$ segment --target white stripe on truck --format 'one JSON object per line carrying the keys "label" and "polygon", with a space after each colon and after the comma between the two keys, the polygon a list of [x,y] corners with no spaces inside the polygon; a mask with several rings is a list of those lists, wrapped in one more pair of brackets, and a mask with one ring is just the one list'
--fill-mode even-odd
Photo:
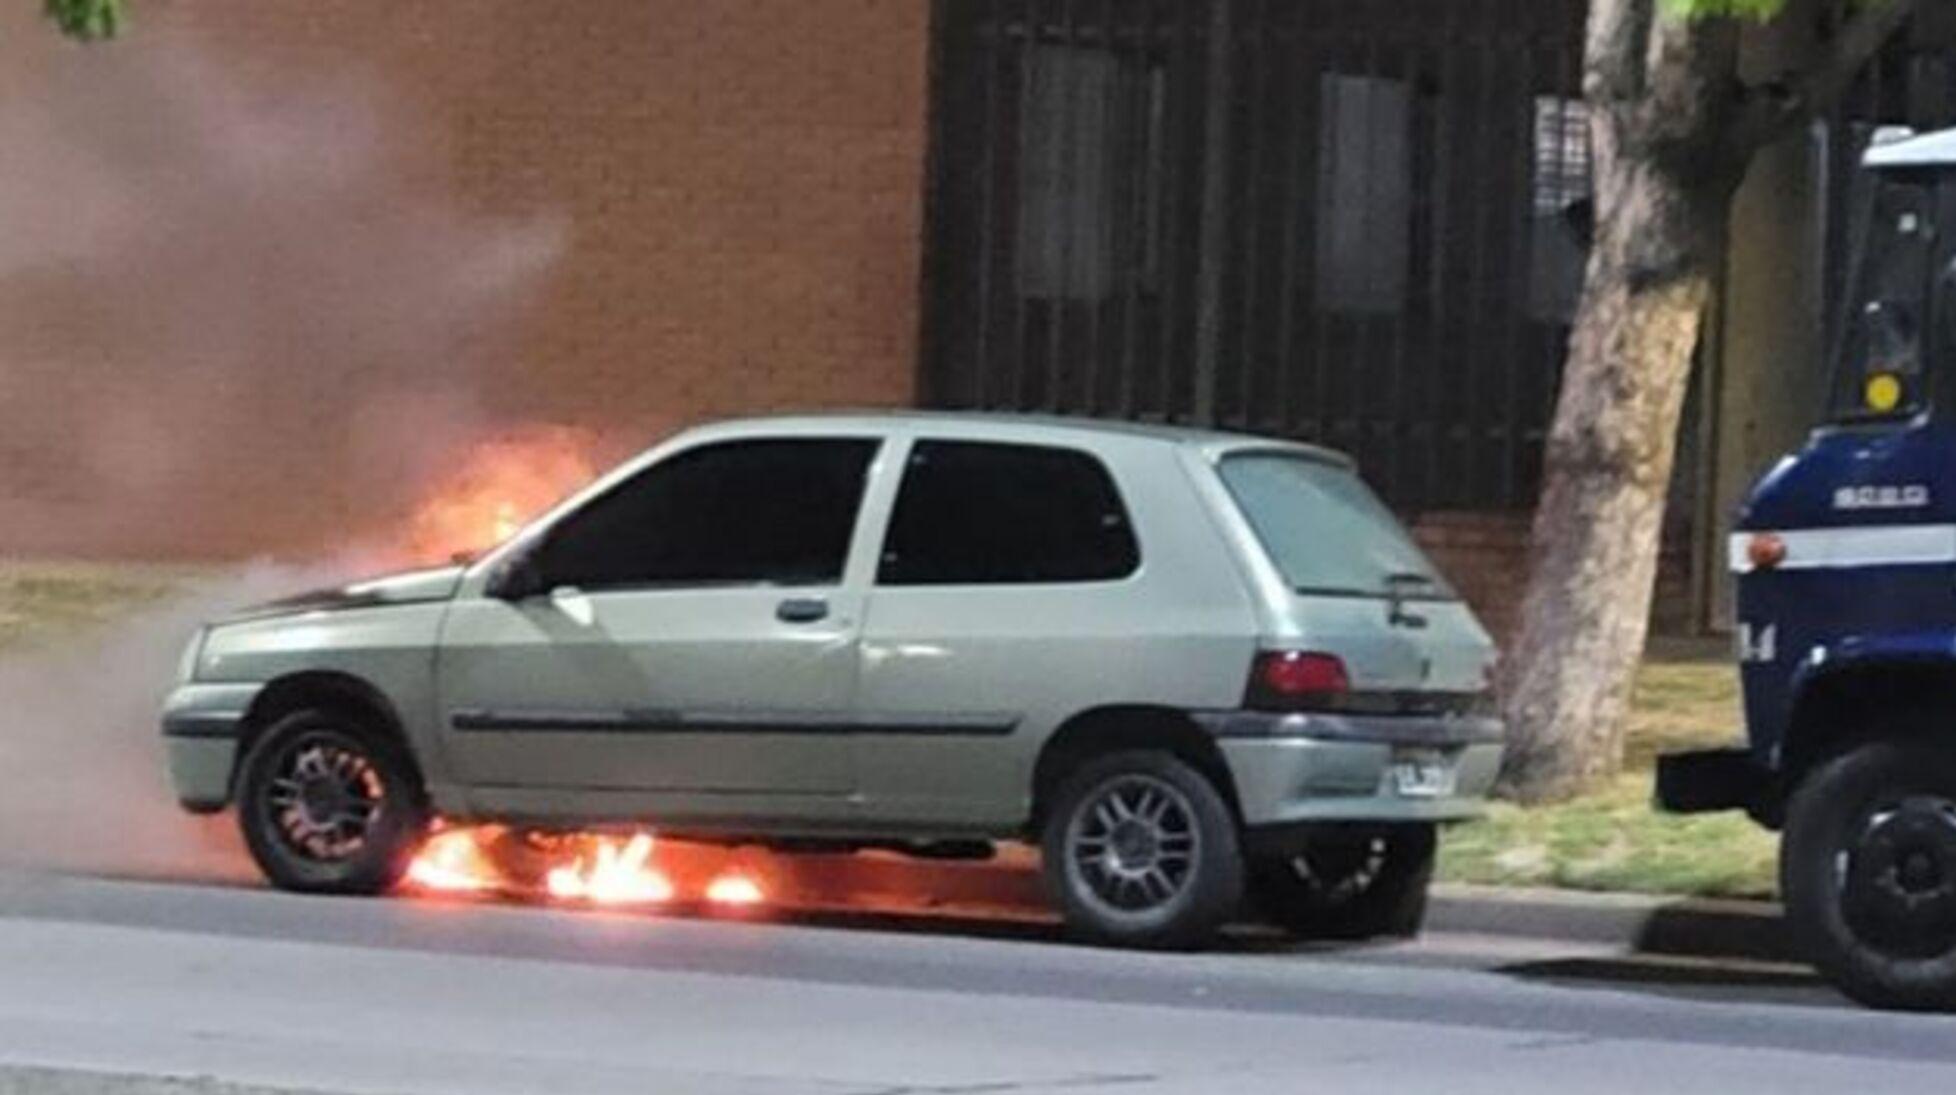
{"label": "white stripe on truck", "polygon": [[1943,564],[1956,563],[1956,524],[1851,527],[1732,533],[1729,542],[1729,562],[1734,573],[1747,573],[1754,569],[1748,554],[1748,545],[1756,535],[1775,535],[1785,544],[1786,558],[1774,569],[1811,569]]}

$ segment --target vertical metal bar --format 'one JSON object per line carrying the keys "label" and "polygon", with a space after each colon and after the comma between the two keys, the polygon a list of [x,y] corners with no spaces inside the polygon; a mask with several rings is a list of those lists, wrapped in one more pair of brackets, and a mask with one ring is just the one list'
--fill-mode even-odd
{"label": "vertical metal bar", "polygon": [[1012,391],[1009,407],[1023,410],[1027,401],[1028,379],[1032,364],[1028,336],[1028,299],[1024,282],[1025,258],[1019,251],[1026,238],[1024,222],[1026,210],[1025,167],[1036,153],[1030,146],[1027,110],[1039,72],[1033,55],[1041,25],[1040,0],[1024,0],[1023,10],[1024,46],[1019,67],[1016,139],[1018,148],[1016,193],[1018,206],[1014,238],[1015,284],[1013,295],[1015,323]]}
{"label": "vertical metal bar", "polygon": [[[1464,341],[1468,366],[1463,372],[1461,405],[1466,417],[1461,425],[1462,451],[1457,464],[1465,477],[1456,488],[1455,503],[1469,508],[1491,502],[1494,491],[1481,492],[1479,481],[1484,395],[1481,380],[1486,316],[1493,304],[1492,281],[1487,267],[1492,203],[1485,192],[1492,174],[1490,141],[1484,139],[1477,141],[1473,177],[1482,192],[1475,199],[1471,283],[1468,336]],[[1494,91],[1497,60],[1492,19],[1487,19],[1472,39],[1478,52],[1477,108],[1472,120],[1477,129],[1483,129],[1494,114],[1497,101]]]}
{"label": "vertical metal bar", "polygon": [[1099,411],[1103,352],[1103,313],[1122,297],[1124,277],[1117,241],[1119,233],[1114,220],[1125,212],[1129,204],[1115,199],[1117,194],[1128,193],[1134,182],[1130,159],[1112,154],[1128,136],[1116,123],[1126,120],[1119,110],[1127,102],[1129,65],[1121,49],[1117,28],[1116,0],[1103,0],[1099,13],[1099,29],[1113,77],[1101,96],[1093,141],[1104,170],[1111,164],[1113,170],[1130,169],[1126,176],[1112,180],[1103,198],[1106,208],[1096,220],[1099,233],[1094,245],[1104,269],[1103,291],[1090,304],[1088,313],[1089,333],[1085,365],[1084,388],[1078,409],[1091,416]]}
{"label": "vertical metal bar", "polygon": [[[1398,502],[1403,462],[1397,443],[1400,407],[1400,366],[1403,362],[1403,346],[1395,354],[1394,345],[1404,331],[1411,288],[1411,226],[1413,178],[1407,177],[1390,185],[1404,185],[1405,206],[1387,209],[1385,202],[1368,205],[1369,216],[1397,215],[1407,222],[1399,225],[1373,224],[1375,238],[1395,240],[1403,249],[1393,260],[1403,266],[1399,298],[1368,324],[1366,346],[1361,368],[1369,368],[1372,361],[1380,362],[1387,374],[1376,387],[1361,380],[1357,387],[1362,393],[1381,392],[1384,406],[1366,407],[1361,416],[1361,448],[1368,451],[1379,439],[1388,450],[1382,463],[1380,488],[1389,501]],[[1368,170],[1375,173],[1383,171],[1410,171],[1410,162],[1387,162],[1379,146],[1389,122],[1400,126],[1400,151],[1409,153],[1415,106],[1411,84],[1388,74],[1389,60],[1397,51],[1388,51],[1385,30],[1376,30],[1367,45],[1367,72],[1379,87],[1391,81],[1408,85],[1406,115],[1399,117],[1375,110],[1369,138]]]}
{"label": "vertical metal bar", "polygon": [[[1519,383],[1525,329],[1532,320],[1531,222],[1534,182],[1535,75],[1537,43],[1523,13],[1536,0],[1521,0],[1513,5],[1523,34],[1517,60],[1521,98],[1514,108],[1522,114],[1521,154],[1511,156],[1507,207],[1509,211],[1509,265],[1505,281],[1510,295],[1501,342],[1504,348],[1502,413],[1506,421],[1502,449],[1502,503],[1509,509],[1531,506],[1534,498],[1523,498],[1519,467],[1524,445],[1532,440],[1532,421],[1525,421]],[[1526,418],[1534,418],[1531,407]]]}
{"label": "vertical metal bar", "polygon": [[1247,66],[1251,97],[1247,129],[1249,160],[1241,191],[1244,206],[1242,276],[1239,290],[1242,300],[1242,316],[1235,344],[1239,376],[1238,422],[1247,430],[1255,427],[1255,385],[1257,336],[1259,263],[1263,260],[1258,220],[1266,190],[1262,177],[1268,115],[1268,60],[1269,0],[1256,0],[1253,25],[1241,36],[1247,43],[1251,54]]}
{"label": "vertical metal bar", "polygon": [[[1295,351],[1298,253],[1301,249],[1299,235],[1305,198],[1301,161],[1304,144],[1315,132],[1304,106],[1305,83],[1315,71],[1313,66],[1296,63],[1280,67],[1287,75],[1286,166],[1283,191],[1286,195],[1281,239],[1283,247],[1278,341],[1275,354],[1280,432],[1289,433],[1295,428],[1296,418],[1294,372],[1298,364]],[[1304,51],[1305,24],[1302,5],[1297,5],[1295,23],[1285,45],[1297,62]]]}
{"label": "vertical metal bar", "polygon": [[[1314,129],[1317,135],[1312,193],[1312,297],[1313,351],[1311,365],[1316,412],[1312,440],[1331,443],[1334,427],[1329,368],[1332,330],[1339,320],[1332,310],[1324,306],[1327,299],[1322,254],[1325,242],[1318,230],[1327,204],[1328,168],[1335,169],[1341,142],[1341,120],[1336,111],[1327,110],[1327,79],[1334,50],[1320,50],[1320,57],[1327,62],[1316,66],[1311,75],[1318,85],[1311,97],[1318,113]],[[1336,33],[1323,13],[1320,0],[1310,0],[1314,16],[1309,23],[1329,39]]]}
{"label": "vertical metal bar", "polygon": [[[985,47],[985,114],[979,138],[983,146],[981,177],[981,230],[977,248],[979,261],[976,326],[976,381],[974,388],[975,404],[982,409],[992,406],[992,382],[996,371],[992,345],[993,323],[994,271],[998,258],[997,222],[998,158],[1000,139],[999,112],[1000,86],[1003,82],[1006,32],[1002,0],[985,0],[985,19],[989,19],[989,34],[977,35]],[[953,139],[949,132],[940,132],[937,139],[947,141]]]}
{"label": "vertical metal bar", "polygon": [[1053,135],[1050,164],[1057,188],[1060,237],[1057,290],[1047,301],[1046,388],[1041,408],[1057,412],[1065,407],[1062,397],[1067,321],[1074,307],[1073,292],[1087,288],[1074,285],[1075,238],[1081,226],[1074,218],[1080,204],[1078,189],[1085,173],[1074,170],[1080,166],[1077,146],[1082,136],[1076,132],[1080,88],[1075,0],[1059,0],[1058,38],[1064,53],[1058,97],[1061,117]]}
{"label": "vertical metal bar", "polygon": [[1184,185],[1183,166],[1187,158],[1180,153],[1189,123],[1190,49],[1190,12],[1199,8],[1195,0],[1173,0],[1176,13],[1173,56],[1170,64],[1168,100],[1173,113],[1163,151],[1167,168],[1164,192],[1165,233],[1163,254],[1160,341],[1156,349],[1161,418],[1175,419],[1174,376],[1180,356],[1175,352],[1180,318],[1179,288],[1184,280],[1181,260],[1181,201]]}
{"label": "vertical metal bar", "polygon": [[1441,497],[1449,402],[1446,397],[1449,376],[1461,355],[1446,333],[1453,316],[1451,291],[1459,286],[1452,274],[1456,261],[1452,228],[1455,159],[1461,152],[1456,140],[1456,113],[1459,96],[1460,18],[1456,2],[1443,3],[1445,14],[1439,41],[1438,93],[1434,106],[1433,136],[1435,161],[1433,203],[1430,219],[1433,235],[1431,300],[1427,354],[1428,367],[1425,416],[1427,468],[1421,498],[1422,508],[1432,508]]}
{"label": "vertical metal bar", "polygon": [[1196,331],[1195,366],[1192,419],[1205,425],[1214,423],[1220,347],[1229,204],[1230,125],[1233,106],[1233,74],[1232,10],[1235,0],[1214,0],[1208,41],[1208,103],[1203,164],[1204,169]]}
{"label": "vertical metal bar", "polygon": [[[1428,323],[1432,303],[1427,290],[1432,284],[1429,270],[1434,252],[1431,213],[1432,150],[1429,142],[1431,101],[1422,83],[1430,49],[1436,48],[1425,35],[1407,28],[1404,45],[1404,74],[1409,100],[1406,141],[1407,197],[1407,268],[1403,308],[1393,332],[1391,476],[1394,506],[1410,510],[1417,495],[1412,485],[1415,450],[1419,429],[1416,401],[1411,395],[1410,354],[1414,323]],[[1424,368],[1432,368],[1430,356]]]}
{"label": "vertical metal bar", "polygon": [[931,0],[927,31],[927,145],[925,149],[923,239],[919,265],[920,302],[917,345],[916,397],[921,404],[944,403],[947,392],[957,387],[946,379],[951,367],[941,346],[946,293],[940,272],[944,251],[937,239],[945,220],[943,179],[947,176],[943,118],[947,102],[945,66],[947,51],[945,41],[953,21],[949,8],[956,0]]}
{"label": "vertical metal bar", "polygon": [[1121,352],[1117,378],[1117,412],[1123,416],[1134,416],[1139,364],[1136,343],[1140,336],[1139,318],[1145,281],[1149,275],[1148,256],[1159,243],[1160,225],[1155,221],[1162,196],[1155,174],[1162,149],[1156,146],[1154,51],[1156,28],[1156,0],[1141,0],[1142,14],[1138,22],[1136,46],[1140,79],[1138,108],[1134,110],[1134,127],[1129,136],[1134,150],[1133,207],[1140,223],[1129,246],[1137,249],[1129,256],[1134,265],[1127,273],[1123,294]]}

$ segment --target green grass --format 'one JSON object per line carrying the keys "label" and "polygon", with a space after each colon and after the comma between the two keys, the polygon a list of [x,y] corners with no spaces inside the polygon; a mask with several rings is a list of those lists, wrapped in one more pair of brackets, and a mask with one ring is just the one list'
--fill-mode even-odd
{"label": "green grass", "polygon": [[40,645],[116,619],[140,607],[159,601],[176,589],[191,575],[185,569],[135,565],[0,559],[0,650]]}
{"label": "green grass", "polygon": [[1731,744],[1742,730],[1735,670],[1727,661],[1653,661],[1641,671],[1634,696],[1625,773],[1607,785],[1568,803],[1530,809],[1497,802],[1484,819],[1449,830],[1443,842],[1439,875],[1449,881],[1710,896],[1769,896],[1774,892],[1776,838],[1737,813],[1680,817],[1660,814],[1651,808],[1654,757],[1675,749]]}

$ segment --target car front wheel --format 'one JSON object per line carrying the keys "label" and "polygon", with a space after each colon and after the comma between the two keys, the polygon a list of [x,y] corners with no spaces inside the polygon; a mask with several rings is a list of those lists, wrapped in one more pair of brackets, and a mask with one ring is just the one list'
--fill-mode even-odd
{"label": "car front wheel", "polygon": [[1089,761],[1062,782],[1044,824],[1042,847],[1047,884],[1072,933],[1098,943],[1145,948],[1187,948],[1207,942],[1237,911],[1244,883],[1236,824],[1227,804],[1207,778],[1168,752],[1145,750],[1115,753]]}
{"label": "car front wheel", "polygon": [[1850,997],[1870,1006],[1916,1010],[1956,1010],[1956,750],[1915,744],[1879,741],[1826,763],[1803,781],[1789,804],[1781,857],[1781,880],[1790,925],[1816,965]]}
{"label": "car front wheel", "polygon": [[415,770],[403,746],[356,714],[311,708],[291,714],[269,727],[253,744],[240,771],[237,797],[239,822],[250,853],[267,878],[280,888],[311,893],[370,894],[386,891],[401,880],[427,831],[428,812]]}

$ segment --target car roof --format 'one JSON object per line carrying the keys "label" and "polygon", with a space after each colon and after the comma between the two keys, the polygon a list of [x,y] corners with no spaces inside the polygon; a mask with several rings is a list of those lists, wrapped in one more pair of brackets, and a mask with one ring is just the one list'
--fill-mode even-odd
{"label": "car roof", "polygon": [[776,431],[819,433],[850,431],[935,430],[973,438],[990,437],[1025,441],[1065,439],[1085,445],[1099,439],[1123,439],[1193,447],[1213,453],[1249,448],[1284,448],[1340,464],[1351,464],[1350,458],[1334,450],[1287,439],[1177,425],[1048,414],[967,411],[863,410],[754,416],[703,423],[693,433],[739,436]]}

